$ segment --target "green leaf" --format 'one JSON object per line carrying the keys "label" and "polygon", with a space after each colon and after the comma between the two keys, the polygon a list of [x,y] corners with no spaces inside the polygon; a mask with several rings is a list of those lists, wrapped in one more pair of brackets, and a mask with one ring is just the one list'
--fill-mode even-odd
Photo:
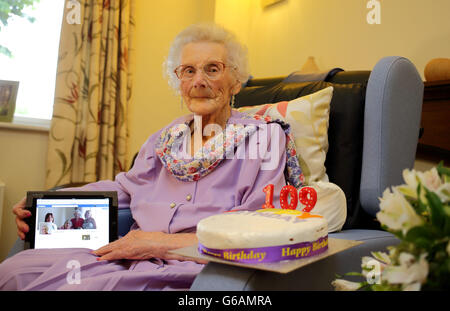
{"label": "green leaf", "polygon": [[450,236],[450,216],[449,212],[450,208],[449,206],[444,206],[445,219],[444,222],[444,227],[443,231],[445,236]]}
{"label": "green leaf", "polygon": [[421,201],[421,194],[423,187],[419,181],[417,188],[417,200],[415,203],[411,204],[415,210],[418,215],[423,216],[424,213],[427,212],[427,207],[425,203]]}
{"label": "green leaf", "polygon": [[418,248],[427,250],[431,248],[433,244],[433,240],[430,240],[426,238],[422,237],[418,237],[414,242],[415,246]]}
{"label": "green leaf", "polygon": [[381,224],[380,225],[381,229],[385,231],[389,232],[396,236],[398,239],[403,240],[404,238],[404,236],[402,230],[393,230],[386,226],[387,225]]}
{"label": "green leaf", "polygon": [[429,205],[431,212],[431,224],[440,230],[444,232],[445,220],[446,215],[441,201],[439,197],[434,193],[429,191],[424,187],[424,188],[426,192],[426,197],[429,203]]}
{"label": "green leaf", "polygon": [[441,161],[436,168],[440,176],[444,175],[449,176],[450,176],[450,168],[444,166],[443,163],[445,162]]}
{"label": "green leaf", "polygon": [[424,225],[420,226],[417,226],[410,229],[407,233],[405,237],[405,240],[410,242],[414,242],[416,239],[421,237],[424,238],[431,240],[435,239],[436,237],[432,227],[428,225]]}
{"label": "green leaf", "polygon": [[14,57],[13,56],[12,53],[8,48],[1,45],[0,46],[0,54],[2,54],[10,58]]}
{"label": "green leaf", "polygon": [[[39,2],[39,0],[0,0],[0,32],[2,29],[2,24],[5,28],[8,24],[9,19],[15,15],[16,16],[28,19],[28,21],[33,22],[35,21],[35,18],[27,15],[22,12],[27,7],[31,6],[35,3]],[[8,49],[7,47],[0,47],[0,53],[11,57],[12,53]]]}
{"label": "green leaf", "polygon": [[346,276],[359,276],[363,277],[365,276],[361,273],[355,272],[350,272],[343,274]]}

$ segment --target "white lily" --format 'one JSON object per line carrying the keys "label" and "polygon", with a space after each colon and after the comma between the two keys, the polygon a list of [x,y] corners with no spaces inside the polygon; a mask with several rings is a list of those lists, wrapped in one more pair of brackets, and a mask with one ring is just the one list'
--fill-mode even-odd
{"label": "white lily", "polygon": [[[405,291],[420,291],[426,282],[429,274],[436,278],[436,271],[429,269],[441,261],[436,257],[423,253],[416,256],[405,250],[421,250],[426,239],[419,244],[415,239],[406,239],[406,235],[411,228],[426,225],[423,229],[434,229],[435,225],[434,218],[430,219],[435,209],[427,198],[427,193],[432,193],[433,200],[438,198],[442,203],[443,212],[446,214],[441,217],[450,217],[450,176],[447,168],[442,168],[442,178],[435,167],[427,171],[421,172],[406,169],[402,171],[405,184],[386,189],[380,199],[379,210],[376,216],[379,222],[390,230],[404,233],[399,238],[404,241],[397,246],[387,247],[388,252],[371,252],[371,256],[364,256],[361,263],[362,275],[366,278],[365,282],[359,283],[338,279],[333,282],[333,286],[338,290],[356,290],[366,285],[374,290],[399,289]],[[441,259],[446,256],[450,257],[450,243],[447,232],[447,222],[444,229],[437,230],[435,239],[439,244],[439,248],[444,242],[445,252],[438,252]],[[438,279],[438,285],[432,283],[429,287],[440,287],[441,279]],[[435,254],[434,246],[428,253]],[[416,212],[417,205],[421,212]],[[382,286],[371,286],[378,283]],[[417,193],[418,188],[420,192],[420,198]]]}
{"label": "white lily", "polygon": [[395,230],[402,230],[404,235],[412,227],[420,225],[424,223],[424,221],[415,211],[408,201],[404,197],[403,195],[394,188],[392,193],[387,189],[383,192],[383,196],[380,200],[380,212],[377,213],[376,216],[378,220],[389,228]]}
{"label": "white lily", "polygon": [[361,283],[348,281],[343,279],[337,279],[333,281],[332,284],[335,288],[336,291],[355,291],[361,288]]}
{"label": "white lily", "polygon": [[436,168],[434,167],[428,171],[423,172],[419,172],[418,171],[417,176],[422,184],[424,186],[430,191],[436,191],[442,184],[442,182],[438,172]]}
{"label": "white lily", "polygon": [[396,187],[400,192],[406,196],[416,199],[417,199],[417,188],[419,180],[419,179],[415,170],[412,170],[404,169],[402,173],[404,181],[407,183]]}
{"label": "white lily", "polygon": [[450,200],[450,183],[444,183],[446,184],[442,184],[435,192],[436,194],[440,199],[442,203],[448,203]]}
{"label": "white lily", "polygon": [[371,252],[372,256],[379,261],[380,261],[385,264],[387,264],[387,265],[391,263],[391,260],[389,254],[382,252]]}
{"label": "white lily", "polygon": [[373,277],[373,274],[381,273],[386,266],[391,263],[391,261],[388,254],[381,252],[371,252],[371,253],[373,257],[367,256],[363,256],[362,258],[362,262],[361,266],[362,270],[362,274],[367,278],[369,276]]}
{"label": "white lily", "polygon": [[383,270],[382,278],[392,284],[402,284],[405,286],[411,285],[417,282],[421,284],[425,282],[428,274],[428,263],[426,259],[427,253],[421,255],[417,262],[416,259],[412,254],[402,252],[399,257],[400,265],[396,266],[388,266]]}
{"label": "white lily", "polygon": [[417,283],[414,283],[407,285],[402,288],[403,291],[420,291],[421,289],[421,283],[419,282],[415,282]]}

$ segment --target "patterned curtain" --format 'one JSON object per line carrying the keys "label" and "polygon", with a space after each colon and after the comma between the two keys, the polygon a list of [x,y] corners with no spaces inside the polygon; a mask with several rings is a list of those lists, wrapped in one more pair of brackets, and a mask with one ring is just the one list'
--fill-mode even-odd
{"label": "patterned curtain", "polygon": [[61,33],[53,115],[49,138],[46,183],[47,188],[74,182],[91,182],[107,179],[113,179],[116,174],[127,169],[126,159],[128,138],[127,116],[131,93],[130,57],[133,46],[132,41],[134,26],[134,0],[67,0]]}

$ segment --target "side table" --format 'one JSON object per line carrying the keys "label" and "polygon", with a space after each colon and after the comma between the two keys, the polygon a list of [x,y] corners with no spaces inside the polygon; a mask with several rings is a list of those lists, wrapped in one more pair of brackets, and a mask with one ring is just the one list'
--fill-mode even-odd
{"label": "side table", "polygon": [[0,236],[1,238],[2,219],[4,202],[5,184],[5,183],[0,180]]}
{"label": "side table", "polygon": [[443,160],[446,166],[450,166],[450,80],[440,81],[424,82],[424,94],[421,125],[423,129],[423,134],[419,141],[417,152],[417,157],[436,162]]}

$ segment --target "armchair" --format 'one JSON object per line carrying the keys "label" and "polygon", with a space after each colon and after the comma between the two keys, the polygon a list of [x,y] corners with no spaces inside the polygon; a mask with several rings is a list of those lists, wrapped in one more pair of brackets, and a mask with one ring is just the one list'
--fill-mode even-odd
{"label": "armchair", "polygon": [[286,77],[250,80],[248,84],[236,98],[236,106],[256,105],[293,99],[332,85],[334,89],[329,122],[329,147],[325,164],[330,181],[340,186],[346,195],[347,203],[347,219],[342,231],[329,234],[329,237],[362,241],[365,243],[286,274],[282,274],[215,263],[209,263],[196,278],[190,290],[333,290],[331,283],[335,275],[355,271],[361,271],[361,257],[370,255],[371,251],[385,250],[387,246],[400,242],[393,235],[380,229],[374,218],[379,209],[379,199],[386,188],[403,183],[402,178],[403,169],[413,167],[419,134],[421,111],[423,96],[423,83],[414,65],[408,60],[402,57],[385,57],[376,64],[372,71],[351,71],[331,72],[323,81],[294,83],[286,82]]}
{"label": "armchair", "polygon": [[[387,187],[402,183],[402,169],[413,167],[418,139],[423,93],[423,85],[421,78],[413,64],[403,57],[387,57],[380,60],[371,71],[334,71],[327,75],[323,81],[307,82],[291,82],[285,77],[258,79],[251,79],[236,97],[236,107],[249,106],[294,99],[314,92],[331,85],[335,88],[332,99],[328,134],[329,148],[325,164],[330,181],[341,187],[347,198],[347,219],[342,231],[330,234],[329,237],[365,241],[363,244],[287,274],[281,274],[209,262],[193,282],[192,290],[332,290],[331,282],[337,274],[360,270],[361,256],[370,255],[370,251],[383,250],[388,246],[399,242],[392,234],[381,230],[374,219],[379,207],[378,199]],[[134,221],[129,209],[119,209],[119,235],[126,235]],[[18,240],[10,252],[9,257],[24,249],[23,241]]]}

